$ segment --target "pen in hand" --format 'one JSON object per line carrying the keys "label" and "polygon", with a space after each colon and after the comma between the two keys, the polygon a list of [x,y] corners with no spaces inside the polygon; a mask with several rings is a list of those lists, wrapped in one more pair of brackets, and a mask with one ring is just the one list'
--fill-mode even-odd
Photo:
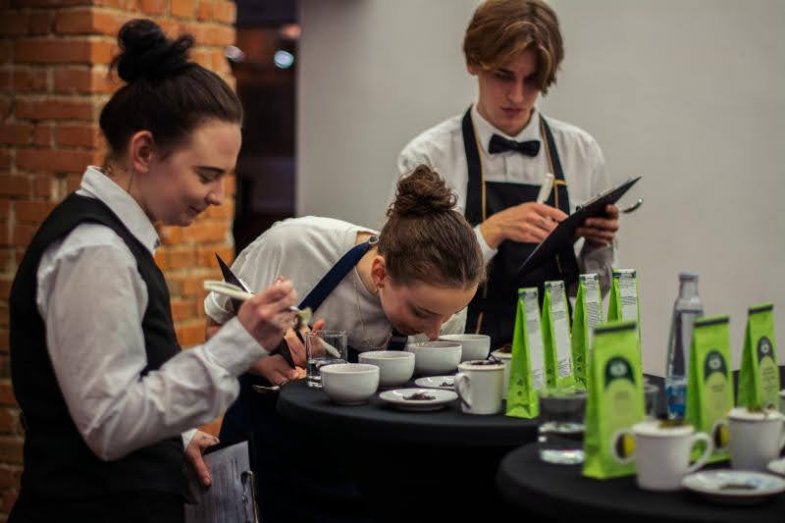
{"label": "pen in hand", "polygon": [[536,202],[541,204],[548,200],[550,196],[553,187],[554,179],[554,175],[551,173],[547,173],[544,180],[537,197]]}

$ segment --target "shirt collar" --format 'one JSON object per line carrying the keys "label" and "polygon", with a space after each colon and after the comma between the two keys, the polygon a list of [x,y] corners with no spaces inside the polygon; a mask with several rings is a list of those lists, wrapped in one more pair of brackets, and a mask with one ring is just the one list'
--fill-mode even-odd
{"label": "shirt collar", "polygon": [[515,136],[510,136],[495,127],[482,116],[477,109],[477,104],[472,105],[471,115],[477,137],[484,153],[489,154],[488,148],[492,134],[498,134],[506,138],[517,141],[540,140],[540,115],[536,108],[533,108],[531,117],[527,125]]}
{"label": "shirt collar", "polygon": [[159,236],[154,226],[138,203],[123,189],[97,167],[93,166],[88,166],[81,181],[79,193],[88,196],[96,198],[106,204],[120,219],[128,229],[152,254],[160,243]]}

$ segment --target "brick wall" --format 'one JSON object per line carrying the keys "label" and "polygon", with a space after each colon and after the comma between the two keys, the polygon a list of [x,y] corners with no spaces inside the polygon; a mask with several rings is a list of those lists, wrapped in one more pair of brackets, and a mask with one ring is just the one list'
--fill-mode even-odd
{"label": "brick wall", "polygon": [[[186,32],[193,34],[198,44],[191,55],[196,61],[231,81],[231,71],[223,56],[224,47],[234,42],[235,3],[223,0],[0,0],[0,521],[4,521],[16,497],[21,468],[23,435],[10,382],[8,328],[8,295],[18,262],[36,229],[54,205],[77,187],[86,164],[101,164],[103,147],[96,123],[100,109],[118,84],[107,78],[107,67],[117,50],[115,45],[117,29],[128,19],[147,16],[157,21],[171,37]],[[221,208],[213,208],[188,228],[161,227],[163,246],[156,257],[169,282],[174,318],[180,343],[187,348],[203,341],[205,320],[201,305],[204,296],[202,280],[219,276],[213,253],[232,259],[231,223],[234,209],[231,196]],[[234,177],[227,179],[227,195],[234,195]]]}

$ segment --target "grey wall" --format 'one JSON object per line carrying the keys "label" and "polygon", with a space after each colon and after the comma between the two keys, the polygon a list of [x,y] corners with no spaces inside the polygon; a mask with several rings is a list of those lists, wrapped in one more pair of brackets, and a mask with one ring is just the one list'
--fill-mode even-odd
{"label": "grey wall", "polygon": [[[639,269],[645,372],[662,374],[670,313],[681,269],[700,272],[700,289],[708,314],[730,314],[734,365],[738,366],[747,305],[767,301],[775,302],[781,363],[785,358],[785,222],[781,204],[785,188],[785,40],[777,36],[785,25],[785,2],[778,0],[593,0],[553,0],[561,19],[567,53],[557,85],[541,104],[546,114],[575,123],[591,132],[603,147],[609,170],[617,182],[638,173],[645,176],[631,197],[644,196],[643,208],[623,220],[620,235],[620,266]],[[324,214],[374,226],[380,225],[399,149],[419,131],[465,108],[474,98],[474,84],[464,68],[459,45],[476,0],[301,0],[302,35],[298,101],[298,214]]]}

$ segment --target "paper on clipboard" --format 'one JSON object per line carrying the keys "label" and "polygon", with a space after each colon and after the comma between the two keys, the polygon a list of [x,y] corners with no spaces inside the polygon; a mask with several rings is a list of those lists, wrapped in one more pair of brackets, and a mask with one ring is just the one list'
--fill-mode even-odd
{"label": "paper on clipboard", "polygon": [[561,252],[567,246],[571,246],[575,239],[575,232],[587,218],[603,215],[608,204],[614,204],[636,183],[640,180],[641,176],[630,178],[619,185],[601,193],[584,204],[559,224],[537,247],[520,266],[518,272],[519,276],[523,276],[528,272],[537,268],[546,260]]}
{"label": "paper on clipboard", "polygon": [[185,504],[185,523],[259,523],[258,512],[255,500],[255,489],[253,473],[251,471],[248,441],[229,446],[221,447],[204,455],[204,460],[208,467],[212,478],[212,485],[208,488],[202,487],[194,477],[189,477],[189,492],[193,502]]}

